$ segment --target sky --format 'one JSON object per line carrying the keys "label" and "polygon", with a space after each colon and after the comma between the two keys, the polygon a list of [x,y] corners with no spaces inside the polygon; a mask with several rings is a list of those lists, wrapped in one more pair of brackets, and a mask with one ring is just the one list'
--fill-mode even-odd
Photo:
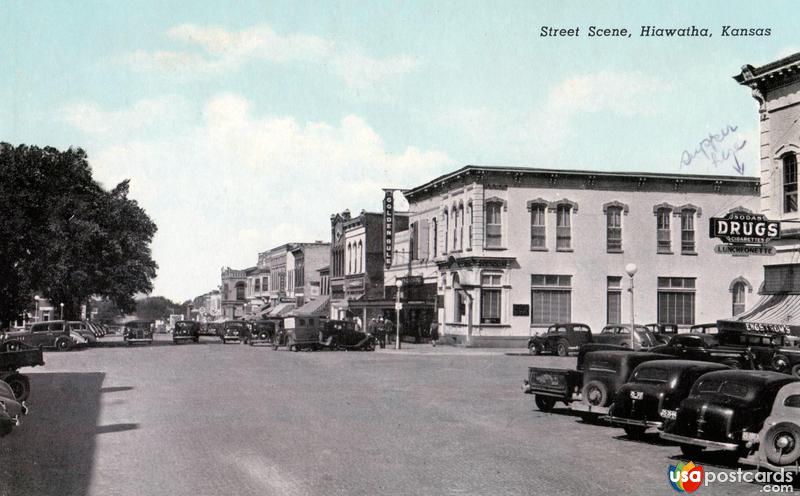
{"label": "sky", "polygon": [[[761,65],[800,50],[797,29],[800,14],[794,2],[711,1],[707,2],[444,1],[358,2],[246,1],[1,1],[3,22],[0,32],[0,142],[86,149],[96,179],[108,188],[130,178],[132,195],[159,226],[151,248],[159,269],[153,293],[184,301],[218,287],[221,267],[243,268],[255,265],[258,253],[287,242],[330,240],[330,214],[343,211],[381,211],[382,188],[410,188],[468,164],[647,172],[757,175],[757,107],[748,90],[731,80],[744,64]],[[686,164],[684,151],[694,152],[705,137],[731,127],[742,172],[730,161],[714,164],[701,154]],[[710,28],[711,37],[657,38],[639,37],[641,26]],[[722,37],[721,27],[770,28],[770,37]],[[631,38],[588,38],[588,26],[630,29]],[[580,28],[580,37],[541,37],[541,27]]]}

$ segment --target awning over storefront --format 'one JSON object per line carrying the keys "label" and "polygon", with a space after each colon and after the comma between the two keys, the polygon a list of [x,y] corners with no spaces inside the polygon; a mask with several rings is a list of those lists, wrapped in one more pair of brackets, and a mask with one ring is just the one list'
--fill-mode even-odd
{"label": "awning over storefront", "polygon": [[283,317],[295,309],[295,303],[279,303],[272,308],[272,309],[268,311],[265,317]]}
{"label": "awning over storefront", "polygon": [[312,316],[318,316],[327,315],[329,309],[330,297],[329,295],[325,295],[309,302],[291,311],[290,315],[295,316],[301,316],[305,317]]}
{"label": "awning over storefront", "polygon": [[718,320],[719,329],[734,330],[749,330],[786,333],[800,336],[800,294],[775,294],[773,295],[765,295],[750,309],[729,319]]}

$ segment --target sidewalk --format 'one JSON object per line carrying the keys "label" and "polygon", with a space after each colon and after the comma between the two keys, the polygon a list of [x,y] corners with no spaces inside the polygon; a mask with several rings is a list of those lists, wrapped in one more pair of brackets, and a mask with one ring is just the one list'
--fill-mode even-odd
{"label": "sidewalk", "polygon": [[421,343],[419,344],[403,342],[401,350],[396,350],[393,343],[387,343],[387,347],[383,349],[377,347],[376,352],[381,354],[414,355],[466,356],[515,355],[520,355],[529,356],[528,350],[524,348],[470,348],[462,346],[444,345],[438,345],[434,347],[429,343]]}

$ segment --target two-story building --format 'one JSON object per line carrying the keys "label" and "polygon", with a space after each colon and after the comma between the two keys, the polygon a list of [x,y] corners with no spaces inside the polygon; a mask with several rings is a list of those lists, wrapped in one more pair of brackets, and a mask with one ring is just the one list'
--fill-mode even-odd
{"label": "two-story building", "polygon": [[247,301],[246,297],[247,277],[246,270],[232,269],[229,267],[224,267],[221,271],[221,277],[220,300],[222,315],[223,319],[228,320],[244,318]]}
{"label": "two-story building", "polygon": [[[739,209],[757,210],[759,206],[759,180],[753,177],[559,170],[510,167],[467,166],[404,192],[410,206],[409,229],[395,228],[394,258],[384,277],[387,293],[400,280],[404,288],[411,286],[418,292],[413,296],[404,289],[400,299],[424,302],[435,289],[437,297],[428,307],[436,316],[446,340],[473,345],[523,345],[528,337],[558,322],[584,322],[596,332],[608,323],[629,323],[631,306],[627,291],[631,282],[625,270],[627,264],[635,263],[635,323],[673,323],[684,327],[725,317],[751,302],[760,277],[760,261],[752,257],[722,256],[714,252],[715,241],[707,237],[707,219]],[[410,316],[401,315],[401,323],[411,320]],[[424,328],[425,323],[405,323]]]}

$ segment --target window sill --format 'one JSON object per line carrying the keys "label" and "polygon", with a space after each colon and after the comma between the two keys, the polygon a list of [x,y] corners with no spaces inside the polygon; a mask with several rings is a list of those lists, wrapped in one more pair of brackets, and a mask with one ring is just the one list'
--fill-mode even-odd
{"label": "window sill", "polygon": [[508,249],[505,247],[484,247],[484,250],[487,251],[505,251]]}
{"label": "window sill", "polygon": [[699,254],[695,251],[684,251],[686,252],[681,252],[681,255],[692,256],[696,256]]}
{"label": "window sill", "polygon": [[499,324],[493,323],[476,323],[478,324],[473,324],[481,327],[498,328],[510,328],[511,326],[510,324],[506,324],[500,323]]}
{"label": "window sill", "polygon": [[531,246],[530,251],[541,252],[545,252],[549,251],[549,249],[545,247],[532,247]]}
{"label": "window sill", "polygon": [[607,253],[612,254],[623,254],[624,252],[624,250],[620,249],[607,249]]}
{"label": "window sill", "polygon": [[670,251],[657,251],[657,254],[662,255],[674,255],[674,252]]}
{"label": "window sill", "polygon": [[570,248],[559,248],[555,250],[558,252],[574,252],[574,249]]}

